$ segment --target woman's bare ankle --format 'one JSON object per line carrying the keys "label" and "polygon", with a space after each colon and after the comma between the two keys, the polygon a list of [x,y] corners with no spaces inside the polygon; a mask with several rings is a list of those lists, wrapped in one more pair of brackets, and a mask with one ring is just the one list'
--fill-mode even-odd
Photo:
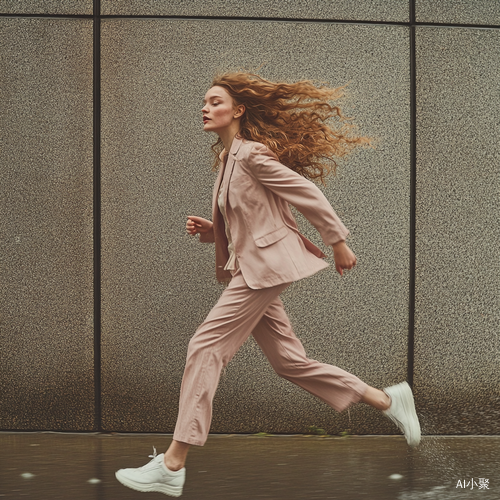
{"label": "woman's bare ankle", "polygon": [[164,460],[165,465],[170,471],[174,472],[179,470],[183,468],[184,467],[184,463],[175,460],[169,459],[168,459],[167,455],[165,455]]}
{"label": "woman's bare ankle", "polygon": [[390,397],[384,392],[378,389],[372,388],[374,387],[369,387],[361,399],[361,401],[372,406],[381,411],[384,411],[390,408],[391,402]]}
{"label": "woman's bare ankle", "polygon": [[186,460],[188,451],[190,445],[179,441],[173,440],[169,448],[164,455],[164,461],[165,465],[169,470],[174,471],[180,470],[184,467]]}

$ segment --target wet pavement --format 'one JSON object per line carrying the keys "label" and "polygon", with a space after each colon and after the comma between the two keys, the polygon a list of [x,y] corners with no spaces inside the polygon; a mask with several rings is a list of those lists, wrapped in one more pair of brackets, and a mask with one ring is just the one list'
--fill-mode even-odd
{"label": "wet pavement", "polygon": [[[351,436],[347,437],[226,435],[211,435],[204,448],[192,447],[188,459],[183,500],[236,499],[240,500],[269,499],[277,500],[362,499],[434,500],[465,499],[500,500],[500,436],[424,437],[420,446],[414,450],[408,448],[403,436]],[[142,466],[146,463],[155,446],[160,454],[171,442],[171,435],[141,434],[0,433],[0,499],[21,498],[41,500],[116,500],[173,498],[157,493],[139,493],[124,487],[115,480],[114,473],[118,468]]]}

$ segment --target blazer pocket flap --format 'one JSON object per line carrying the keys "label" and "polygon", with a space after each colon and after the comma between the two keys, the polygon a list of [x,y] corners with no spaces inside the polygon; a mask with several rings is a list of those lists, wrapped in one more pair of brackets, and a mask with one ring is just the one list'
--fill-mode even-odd
{"label": "blazer pocket flap", "polygon": [[267,234],[259,237],[254,240],[257,247],[265,247],[270,245],[284,238],[288,234],[288,230],[286,226],[282,226],[282,227]]}

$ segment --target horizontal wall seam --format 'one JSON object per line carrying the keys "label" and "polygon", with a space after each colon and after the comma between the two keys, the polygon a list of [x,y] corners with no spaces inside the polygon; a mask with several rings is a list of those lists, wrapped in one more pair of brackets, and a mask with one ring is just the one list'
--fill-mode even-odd
{"label": "horizontal wall seam", "polygon": [[410,22],[384,21],[356,20],[333,19],[303,18],[271,17],[256,17],[234,16],[159,16],[137,15],[102,15],[101,18],[106,19],[130,18],[145,19],[161,19],[184,20],[222,20],[264,22],[292,22],[309,23],[332,24],[355,24],[378,25],[398,25],[407,26]]}
{"label": "horizontal wall seam", "polygon": [[95,17],[89,13],[89,15],[79,14],[80,15],[74,14],[27,14],[29,13],[23,14],[17,14],[9,13],[11,14],[0,13],[0,18],[41,18],[52,19],[50,18],[59,19],[92,19]]}
{"label": "horizontal wall seam", "polygon": [[[500,29],[500,25],[470,24],[418,22],[379,21],[361,20],[357,20],[297,18],[249,17],[223,16],[184,16],[162,15],[100,15],[99,19],[147,19],[186,20],[190,21],[219,20],[265,22],[286,22],[307,23],[330,24],[345,24],[368,25],[419,27],[437,27],[460,28],[493,29]],[[44,18],[48,19],[52,18],[63,19],[94,19],[94,15],[74,14],[76,15],[64,14],[32,14],[28,13],[20,14],[8,14],[0,13],[0,18]]]}
{"label": "horizontal wall seam", "polygon": [[488,29],[499,29],[500,25],[495,25],[473,24],[460,24],[434,23],[420,22],[416,22],[411,26],[420,27],[437,27],[460,28],[465,28]]}

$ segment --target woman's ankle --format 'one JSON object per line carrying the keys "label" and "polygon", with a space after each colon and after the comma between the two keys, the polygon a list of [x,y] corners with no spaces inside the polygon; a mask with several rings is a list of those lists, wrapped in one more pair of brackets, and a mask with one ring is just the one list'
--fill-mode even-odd
{"label": "woman's ankle", "polygon": [[190,445],[189,444],[173,440],[170,446],[164,455],[164,462],[166,467],[173,472],[180,470],[184,467]]}
{"label": "woman's ankle", "polygon": [[384,392],[378,389],[371,387],[369,387],[361,399],[361,401],[372,406],[381,411],[384,411],[390,408],[391,402],[390,397]]}
{"label": "woman's ankle", "polygon": [[184,467],[184,463],[178,461],[172,460],[168,460],[166,456],[165,455],[164,462],[166,468],[172,472],[176,472]]}

